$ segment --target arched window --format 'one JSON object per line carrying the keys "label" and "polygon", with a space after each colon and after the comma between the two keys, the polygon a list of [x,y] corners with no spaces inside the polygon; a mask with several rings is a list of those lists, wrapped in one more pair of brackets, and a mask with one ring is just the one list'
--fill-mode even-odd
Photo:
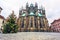
{"label": "arched window", "polygon": [[22,20],[22,22],[21,27],[24,28],[24,20]]}
{"label": "arched window", "polygon": [[4,21],[4,19],[2,23],[3,25]]}

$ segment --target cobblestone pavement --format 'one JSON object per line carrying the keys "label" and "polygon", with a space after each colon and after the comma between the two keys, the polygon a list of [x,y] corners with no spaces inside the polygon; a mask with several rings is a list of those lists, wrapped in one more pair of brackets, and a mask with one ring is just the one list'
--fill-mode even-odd
{"label": "cobblestone pavement", "polygon": [[1,34],[0,32],[0,40],[60,40],[60,33],[56,33],[46,32],[17,32],[19,33],[7,34]]}

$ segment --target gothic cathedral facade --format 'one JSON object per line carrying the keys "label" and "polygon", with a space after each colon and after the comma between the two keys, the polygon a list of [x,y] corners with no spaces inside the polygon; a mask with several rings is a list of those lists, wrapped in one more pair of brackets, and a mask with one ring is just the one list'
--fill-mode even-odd
{"label": "gothic cathedral facade", "polygon": [[21,32],[37,32],[44,31],[48,31],[49,25],[48,26],[48,21],[45,14],[45,9],[42,7],[38,9],[38,6],[36,2],[34,7],[33,4],[30,4],[30,7],[27,2],[26,4],[26,9],[21,9],[19,12],[19,17],[17,23],[19,27],[18,31],[19,30]]}

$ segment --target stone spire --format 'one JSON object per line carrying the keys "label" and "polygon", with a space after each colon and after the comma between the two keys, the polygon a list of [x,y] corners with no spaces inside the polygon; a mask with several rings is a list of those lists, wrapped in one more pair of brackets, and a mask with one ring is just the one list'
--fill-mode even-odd
{"label": "stone spire", "polygon": [[35,3],[35,7],[38,7],[38,5],[39,4]]}
{"label": "stone spire", "polygon": [[33,7],[33,4],[31,2],[30,7]]}
{"label": "stone spire", "polygon": [[28,8],[29,4],[28,6],[28,1],[26,4],[26,8]]}

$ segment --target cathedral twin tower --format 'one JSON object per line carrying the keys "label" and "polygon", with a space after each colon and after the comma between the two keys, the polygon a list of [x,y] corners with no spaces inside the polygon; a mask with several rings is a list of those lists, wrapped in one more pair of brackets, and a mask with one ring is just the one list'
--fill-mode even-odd
{"label": "cathedral twin tower", "polygon": [[26,6],[26,9],[21,9],[19,12],[19,16],[18,21],[17,25],[18,23],[19,29],[17,29],[21,32],[37,32],[44,31],[48,31],[49,25],[48,26],[48,21],[45,14],[45,10],[42,6],[39,10],[38,7],[37,3],[36,2],[34,7],[33,4],[30,4],[30,7],[27,2]]}

